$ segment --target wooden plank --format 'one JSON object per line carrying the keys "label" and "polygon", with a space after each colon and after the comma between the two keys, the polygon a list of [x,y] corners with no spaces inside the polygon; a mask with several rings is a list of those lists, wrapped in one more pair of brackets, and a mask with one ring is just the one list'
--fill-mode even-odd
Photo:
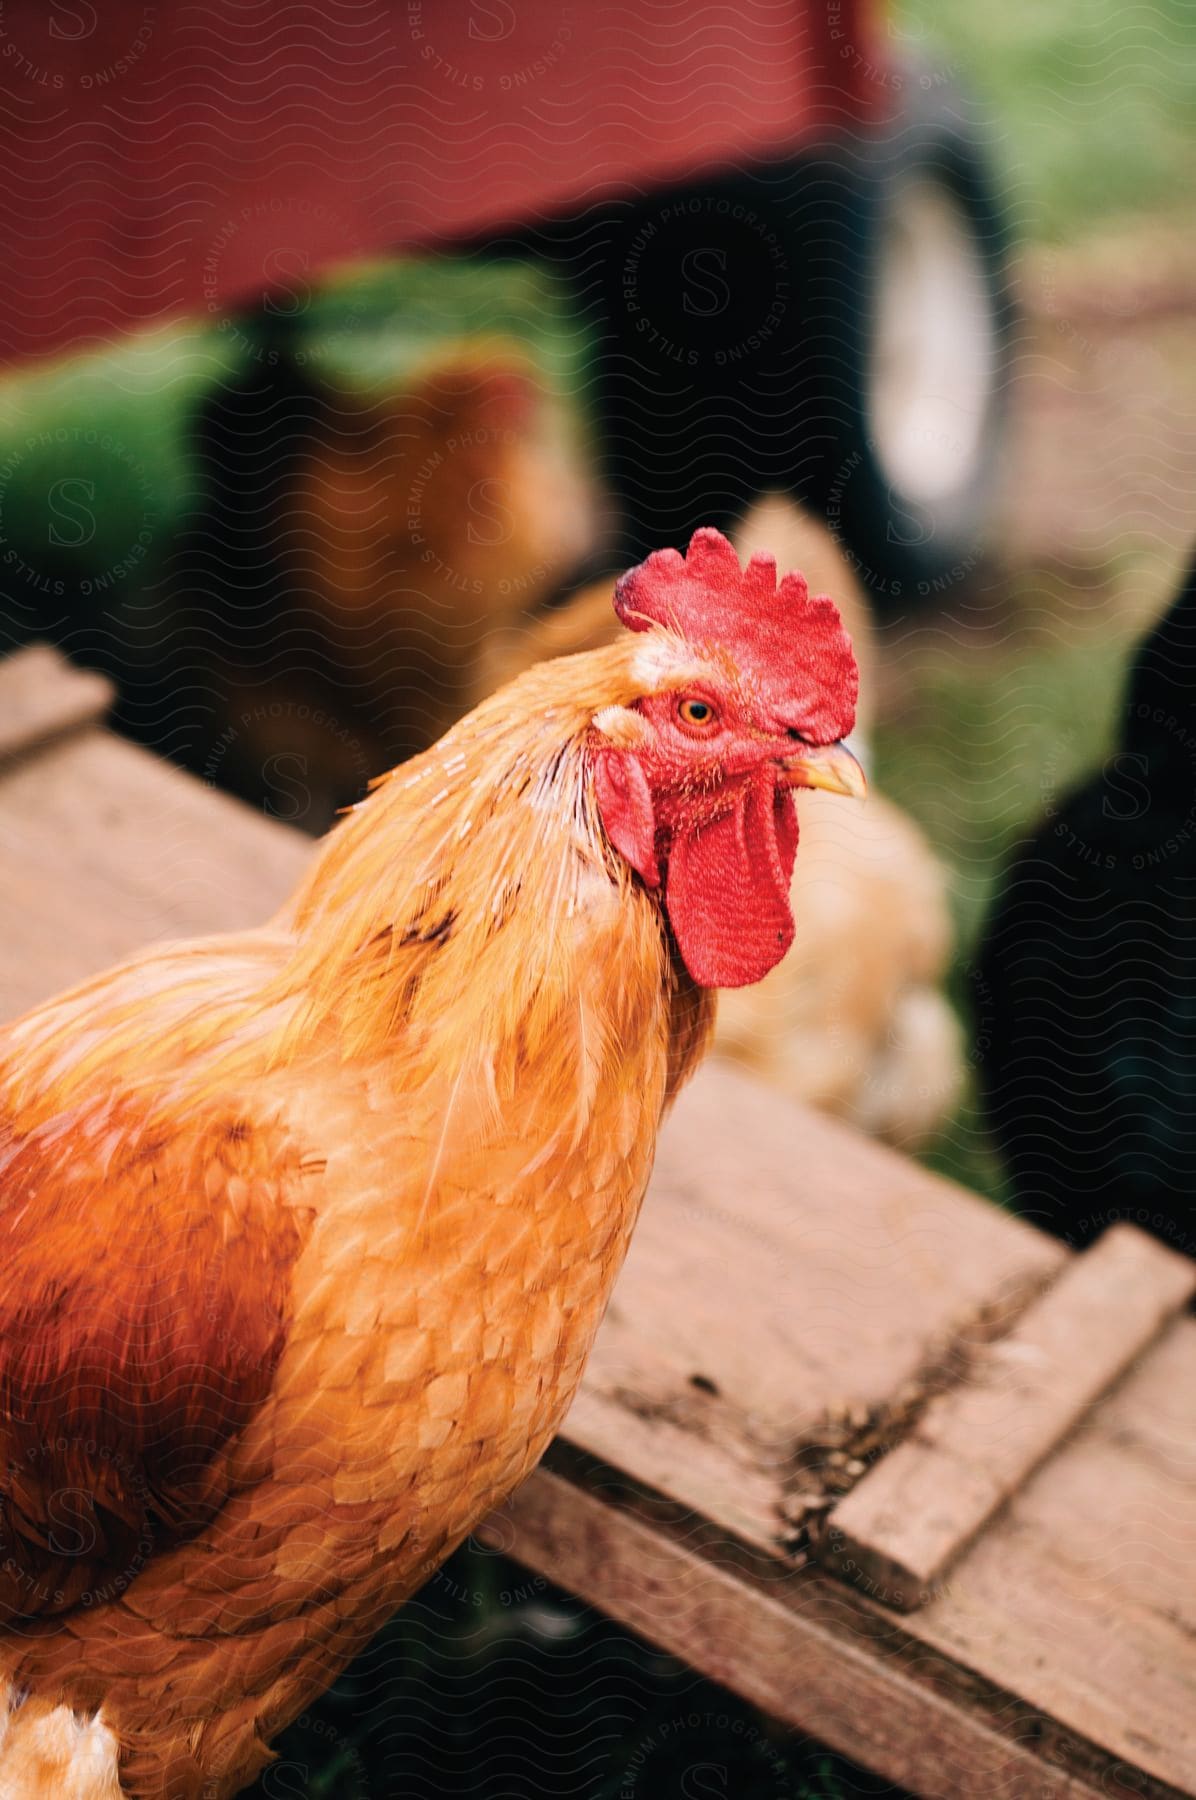
{"label": "wooden plank", "polygon": [[1035,1796],[1035,1800],[1136,1800],[1174,1795],[1177,1790],[1147,1781],[1019,1701],[1015,1690],[979,1693],[949,1666],[906,1638],[880,1610],[845,1604],[844,1589],[818,1573],[762,1586],[734,1566],[723,1566],[685,1541],[542,1467],[489,1523],[481,1535],[622,1621],[766,1711],[930,1800],[991,1800],[995,1794]]}
{"label": "wooden plank", "polygon": [[263,921],[286,897],[311,853],[310,841],[109,733],[90,729],[4,767],[0,786],[0,862],[5,870],[0,899],[0,1017],[15,1016],[45,998],[155,941],[241,928]]}
{"label": "wooden plank", "polygon": [[[847,1573],[852,1586],[785,1573],[780,1561],[755,1563],[728,1533],[708,1530],[704,1517],[682,1511],[675,1529],[687,1547],[719,1562],[730,1577],[743,1581],[755,1565],[775,1599],[808,1612],[812,1594],[825,1595],[825,1624],[848,1644],[873,1639],[967,1709],[996,1717],[999,1729],[1102,1787],[1094,1756],[1106,1756],[1119,1774],[1115,1791],[1196,1795],[1196,1395],[1196,1321],[1181,1317],[1035,1474],[951,1571],[928,1605],[900,1616],[878,1600],[875,1582]],[[732,1645],[707,1646],[674,1615],[696,1580],[679,1568],[672,1586],[654,1581],[655,1562],[630,1533],[628,1554],[641,1559],[637,1578],[651,1595],[636,1618],[629,1618],[629,1600],[597,1562],[583,1591],[597,1604],[797,1726],[822,1735],[805,1705],[805,1690],[776,1693],[770,1668],[757,1668],[754,1615],[745,1610]],[[591,1529],[578,1519],[586,1538],[562,1557],[559,1538],[569,1523],[562,1507],[559,1530],[525,1536],[518,1554],[568,1585],[573,1554],[589,1555]],[[921,1791],[937,1792],[873,1753],[866,1721],[847,1724],[856,1735],[847,1752]],[[847,1658],[841,1665],[842,1703],[870,1708],[875,1697]],[[1023,1771],[1009,1775],[1006,1792],[1046,1793]],[[599,1490],[608,1505],[623,1497],[616,1477]],[[653,1503],[658,1534],[670,1518],[667,1507]],[[732,1669],[721,1673],[711,1660],[726,1652],[734,1657]],[[663,1483],[666,1496],[685,1483],[683,1477]],[[510,1545],[520,1541],[503,1513]],[[569,1468],[575,1487],[586,1472]],[[790,1654],[806,1656],[804,1638]]]}
{"label": "wooden plank", "polygon": [[903,1609],[926,1603],[967,1544],[1099,1397],[1147,1347],[1196,1290],[1196,1264],[1128,1225],[1117,1225],[1065,1270],[1058,1282],[1003,1339],[978,1356],[967,1381],[930,1401],[913,1435],[895,1446],[834,1509],[822,1546],[825,1560],[873,1581]]}
{"label": "wooden plank", "polygon": [[[1196,1792],[1196,1490],[1188,1471],[1168,1473],[1158,1457],[1143,1459],[1112,1403],[1100,1406],[1059,1454],[1048,1459],[949,1575],[942,1594],[905,1622],[928,1648],[997,1685],[1008,1682],[1028,1702],[1098,1742],[1123,1763],[1190,1795]],[[1174,1410],[1171,1385],[1178,1378],[1190,1396],[1196,1385],[1196,1324],[1182,1318],[1127,1379],[1134,1416],[1156,1422]],[[1183,1441],[1190,1459],[1194,1440],[1185,1426]]]}
{"label": "wooden plank", "polygon": [[867,1419],[882,1434],[900,1429],[905,1397],[951,1363],[953,1348],[977,1326],[994,1331],[1053,1278],[1068,1256],[1064,1247],[840,1124],[773,1094],[734,1066],[712,1062],[700,1071],[662,1131],[652,1186],[566,1432],[569,1441],[653,1491],[661,1491],[744,1541],[775,1555],[786,1538],[786,1496],[817,1456],[833,1417]]}
{"label": "wooden plank", "polygon": [[1130,1767],[1185,1794],[1196,1793],[1196,1466],[1196,1321],[1180,1318],[1056,1454],[1049,1457],[951,1571],[933,1601],[901,1622],[915,1640],[978,1680],[1008,1689]]}
{"label": "wooden plank", "polygon": [[1181,1317],[1087,1418],[1059,1453],[1048,1458],[949,1576],[944,1594],[906,1622],[922,1642],[989,1681],[1012,1682],[1020,1694],[1108,1746],[1113,1754],[1190,1794],[1196,1790],[1196,1319]]}
{"label": "wooden plank", "polygon": [[97,673],[75,667],[49,645],[35,644],[22,649],[0,662],[0,761],[35,749],[51,739],[103,719],[116,695],[112,684]]}

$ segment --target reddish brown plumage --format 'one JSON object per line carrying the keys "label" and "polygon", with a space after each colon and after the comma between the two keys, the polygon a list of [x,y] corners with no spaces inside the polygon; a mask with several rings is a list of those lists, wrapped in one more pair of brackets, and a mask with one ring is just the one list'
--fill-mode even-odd
{"label": "reddish brown plumage", "polygon": [[157,1549],[206,1523],[226,1496],[218,1454],[267,1397],[285,1340],[290,1274],[306,1233],[301,1209],[279,1206],[280,1190],[301,1184],[297,1155],[285,1132],[226,1113],[180,1120],[154,1117],[126,1097],[96,1102],[23,1134],[14,1121],[0,1128],[1,1232],[6,1268],[0,1292],[0,1409],[9,1468],[0,1523],[0,1623],[70,1608],[103,1586],[106,1572],[145,1562],[144,1539]]}

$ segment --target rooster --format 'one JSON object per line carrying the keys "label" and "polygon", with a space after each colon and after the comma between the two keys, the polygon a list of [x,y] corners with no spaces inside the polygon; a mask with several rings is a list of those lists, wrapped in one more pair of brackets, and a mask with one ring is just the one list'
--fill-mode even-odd
{"label": "rooster", "polygon": [[464,718],[429,752],[392,772],[332,833],[291,902],[265,930],[153,950],[25,1016],[0,1041],[0,1773],[5,1800],[198,1800],[234,1794],[270,1760],[269,1740],[330,1682],[382,1622],[532,1467],[566,1414],[637,1217],[663,1112],[709,1043],[716,988],[756,982],[783,956],[795,932],[788,894],[797,843],[794,788],[863,792],[860,770],[840,742],[853,726],[857,668],[835,607],[759,554],[742,567],[725,538],[703,529],[687,552],[659,551],[617,584],[618,642],[533,668]]}
{"label": "rooster", "polygon": [[[866,808],[842,809],[825,793],[805,792],[797,802],[804,851],[795,868],[790,900],[804,925],[794,953],[759,983],[736,992],[720,1006],[714,1052],[734,1059],[794,1099],[828,1110],[908,1151],[931,1139],[951,1114],[962,1086],[963,1061],[958,1023],[942,990],[954,947],[945,874],[914,819],[872,786]],[[842,549],[827,529],[786,497],[771,494],[758,501],[737,529],[734,542],[742,555],[765,543],[781,548],[784,562],[801,566],[814,587],[834,592],[861,672],[854,739],[866,758],[878,679],[875,633],[868,602]],[[609,580],[591,583],[562,605],[504,624],[497,616],[483,644],[474,675],[477,697],[541,656],[594,648],[609,641],[613,631]]]}

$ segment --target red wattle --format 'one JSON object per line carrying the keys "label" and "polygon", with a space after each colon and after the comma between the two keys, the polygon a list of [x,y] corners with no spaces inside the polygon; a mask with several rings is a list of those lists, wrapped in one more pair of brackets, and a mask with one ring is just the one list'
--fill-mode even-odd
{"label": "red wattle", "polygon": [[675,831],[670,848],[665,886],[666,907],[678,947],[692,977],[700,986],[731,988],[755,983],[780,961],[792,943],[795,929],[788,895],[798,841],[798,825],[791,792],[775,785],[771,773],[764,773],[735,792],[731,809],[703,827]]}

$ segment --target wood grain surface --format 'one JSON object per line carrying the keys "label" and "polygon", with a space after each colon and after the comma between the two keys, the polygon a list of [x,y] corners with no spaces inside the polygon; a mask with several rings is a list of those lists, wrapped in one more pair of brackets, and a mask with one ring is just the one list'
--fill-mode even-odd
{"label": "wood grain surface", "polygon": [[85,725],[102,721],[113,701],[113,688],[103,676],[70,665],[48,645],[34,644],[0,662],[0,761],[31,750],[53,738]]}
{"label": "wood grain surface", "polygon": [[846,1557],[881,1584],[901,1593],[904,1609],[928,1600],[962,1550],[1050,1451],[1076,1426],[1090,1406],[1158,1336],[1196,1290],[1196,1264],[1130,1225],[1118,1223],[1066,1269],[1055,1286],[976,1362],[966,1381],[931,1400],[913,1433],[890,1452],[838,1505],[824,1546],[829,1567]]}

